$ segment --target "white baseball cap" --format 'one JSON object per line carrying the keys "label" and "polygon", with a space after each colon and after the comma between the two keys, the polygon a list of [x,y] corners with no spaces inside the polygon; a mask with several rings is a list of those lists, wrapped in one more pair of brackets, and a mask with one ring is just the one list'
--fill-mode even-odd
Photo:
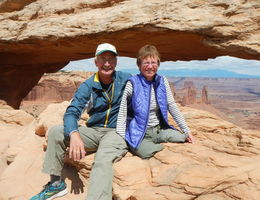
{"label": "white baseball cap", "polygon": [[115,47],[115,46],[112,45],[108,43],[104,43],[99,45],[98,46],[96,50],[95,56],[96,54],[96,56],[99,55],[104,52],[109,51],[117,55],[118,55],[117,51]]}

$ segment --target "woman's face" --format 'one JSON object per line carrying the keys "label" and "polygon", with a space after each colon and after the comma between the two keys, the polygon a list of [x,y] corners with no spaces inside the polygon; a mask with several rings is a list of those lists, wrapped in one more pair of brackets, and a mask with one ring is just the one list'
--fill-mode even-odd
{"label": "woman's face", "polygon": [[158,66],[158,61],[156,57],[145,57],[147,58],[142,59],[141,63],[139,67],[139,69],[142,74],[148,81],[152,81],[158,70],[159,64]]}

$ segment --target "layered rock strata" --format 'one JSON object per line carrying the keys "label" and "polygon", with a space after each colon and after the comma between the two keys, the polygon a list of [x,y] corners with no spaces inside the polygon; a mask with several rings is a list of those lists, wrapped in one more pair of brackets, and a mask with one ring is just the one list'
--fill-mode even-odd
{"label": "layered rock strata", "polygon": [[54,2],[50,0],[5,0],[0,2],[0,83],[1,87],[0,98],[6,100],[9,105],[17,108],[22,100],[45,72],[53,72],[65,66],[69,61],[93,57],[96,46],[102,42],[109,42],[116,45],[121,56],[135,57],[138,49],[143,45],[149,43],[157,46],[162,56],[162,60],[198,60],[212,58],[223,55],[227,55],[250,59],[260,59],[259,0],[239,0],[227,1],[223,0],[211,1],[195,1],[186,0],[182,1],[168,0],[162,1],[116,0],[112,1],[104,0],[91,1],[75,0],[58,0]]}

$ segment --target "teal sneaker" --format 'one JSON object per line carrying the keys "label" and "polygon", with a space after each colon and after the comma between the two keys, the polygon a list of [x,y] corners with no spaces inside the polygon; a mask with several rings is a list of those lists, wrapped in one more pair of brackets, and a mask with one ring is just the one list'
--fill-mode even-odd
{"label": "teal sneaker", "polygon": [[57,186],[53,186],[50,182],[45,185],[43,190],[38,194],[32,197],[30,200],[51,200],[58,197],[65,196],[63,195],[67,194],[67,187],[65,182],[64,181],[60,181],[62,182]]}

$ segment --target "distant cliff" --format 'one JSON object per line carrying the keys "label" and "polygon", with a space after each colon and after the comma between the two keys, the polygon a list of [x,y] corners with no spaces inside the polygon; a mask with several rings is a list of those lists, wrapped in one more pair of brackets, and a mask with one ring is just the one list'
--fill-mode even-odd
{"label": "distant cliff", "polygon": [[68,101],[72,99],[73,95],[81,83],[82,83],[89,77],[94,73],[92,72],[56,72],[58,73],[54,73],[44,74],[37,85],[35,86],[23,100],[24,101],[33,101],[33,103],[45,103],[59,102]]}

